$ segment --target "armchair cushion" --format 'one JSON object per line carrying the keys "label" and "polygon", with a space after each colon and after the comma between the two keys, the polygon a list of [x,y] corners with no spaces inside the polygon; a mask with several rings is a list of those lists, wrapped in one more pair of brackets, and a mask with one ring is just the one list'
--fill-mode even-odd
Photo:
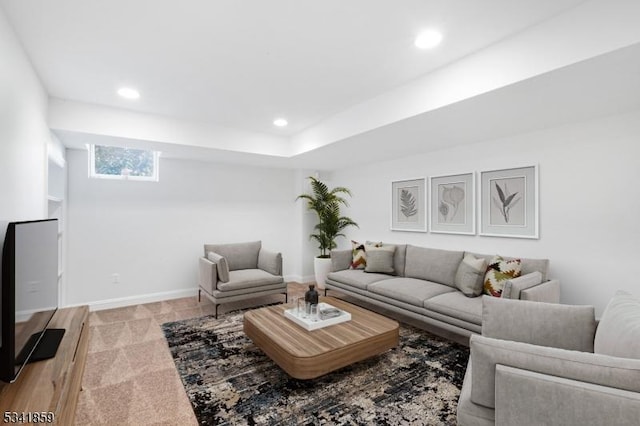
{"label": "armchair cushion", "polygon": [[277,284],[284,282],[282,276],[276,276],[260,269],[244,269],[242,270],[230,271],[229,276],[229,281],[225,283],[218,283],[218,290],[223,291],[238,290],[240,289]]}
{"label": "armchair cushion", "polygon": [[261,247],[261,241],[255,241],[255,242],[220,244],[205,244],[205,256],[211,251],[216,253],[226,258],[228,263],[229,270],[231,271],[243,269],[253,269],[257,268],[259,252]]}
{"label": "armchair cushion", "polygon": [[482,331],[483,336],[544,346],[587,352],[593,352],[593,344],[596,324],[594,306],[577,306],[496,298],[483,295],[483,308]]}
{"label": "armchair cushion", "polygon": [[206,257],[212,262],[216,264],[216,268],[217,272],[218,280],[224,282],[229,282],[229,269],[227,261],[224,257],[218,254],[213,252],[209,252]]}
{"label": "armchair cushion", "polygon": [[273,275],[278,276],[282,274],[282,254],[262,249],[260,249],[258,257],[258,268],[267,272]]}
{"label": "armchair cushion", "polygon": [[634,297],[628,293],[622,291],[618,291],[608,304],[601,318],[595,335],[594,348],[594,352],[619,357],[640,359],[640,299]]}

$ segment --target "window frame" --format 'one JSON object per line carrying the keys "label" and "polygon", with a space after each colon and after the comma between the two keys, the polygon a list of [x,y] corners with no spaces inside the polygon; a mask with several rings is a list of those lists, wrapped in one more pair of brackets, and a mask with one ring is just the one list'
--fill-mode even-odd
{"label": "window frame", "polygon": [[[151,152],[153,156],[153,174],[150,176],[134,176],[126,174],[115,175],[96,173],[95,154],[95,150],[96,144],[87,144],[89,163],[88,172],[90,178],[98,179],[117,180],[145,181],[150,182],[159,182],[159,159],[162,152],[154,150],[141,148],[130,148],[133,149],[137,149]],[[116,147],[118,148],[127,149],[127,147]],[[107,145],[98,145],[101,146],[109,146]]]}

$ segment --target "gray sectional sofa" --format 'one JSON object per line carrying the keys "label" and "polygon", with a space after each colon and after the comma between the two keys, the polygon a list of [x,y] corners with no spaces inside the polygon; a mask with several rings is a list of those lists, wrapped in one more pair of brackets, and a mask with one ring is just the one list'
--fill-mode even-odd
{"label": "gray sectional sofa", "polygon": [[[335,250],[331,252],[332,272],[327,275],[326,290],[336,290],[358,299],[417,320],[425,325],[466,337],[482,332],[482,297],[468,297],[456,287],[458,270],[466,252],[436,249],[400,244],[394,245],[384,244],[385,247],[395,246],[393,257],[393,273],[378,273],[349,269],[352,258],[352,250]],[[559,281],[547,279],[548,259],[529,259],[521,258],[521,277],[512,279],[506,283],[501,297],[555,303],[559,302]],[[494,255],[472,254],[477,258],[483,258],[489,263]]]}

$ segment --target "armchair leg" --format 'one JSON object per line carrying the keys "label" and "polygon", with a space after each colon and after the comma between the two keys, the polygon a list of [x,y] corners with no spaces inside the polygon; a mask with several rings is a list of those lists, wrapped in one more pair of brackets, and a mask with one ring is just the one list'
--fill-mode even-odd
{"label": "armchair leg", "polygon": [[286,292],[284,293],[285,297],[285,304],[288,303],[288,293]]}
{"label": "armchair leg", "polygon": [[215,310],[215,319],[218,319],[218,306],[219,306],[218,304],[214,304]]}
{"label": "armchair leg", "polygon": [[324,295],[326,298],[327,294],[328,289],[326,287],[324,290]]}
{"label": "armchair leg", "polygon": [[201,301],[201,289],[199,289],[198,292],[198,303],[202,302]]}

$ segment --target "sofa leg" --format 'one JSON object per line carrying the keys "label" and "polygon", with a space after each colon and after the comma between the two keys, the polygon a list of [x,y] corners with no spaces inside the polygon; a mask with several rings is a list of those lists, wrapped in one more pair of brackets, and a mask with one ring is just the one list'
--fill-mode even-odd
{"label": "sofa leg", "polygon": [[286,292],[284,293],[285,297],[285,304],[288,303],[288,293]]}
{"label": "sofa leg", "polygon": [[198,292],[198,303],[202,302],[201,301],[201,289],[199,289]]}
{"label": "sofa leg", "polygon": [[327,294],[328,289],[326,287],[324,290],[324,295],[326,298]]}
{"label": "sofa leg", "polygon": [[218,319],[218,304],[214,304],[215,310],[215,319]]}

